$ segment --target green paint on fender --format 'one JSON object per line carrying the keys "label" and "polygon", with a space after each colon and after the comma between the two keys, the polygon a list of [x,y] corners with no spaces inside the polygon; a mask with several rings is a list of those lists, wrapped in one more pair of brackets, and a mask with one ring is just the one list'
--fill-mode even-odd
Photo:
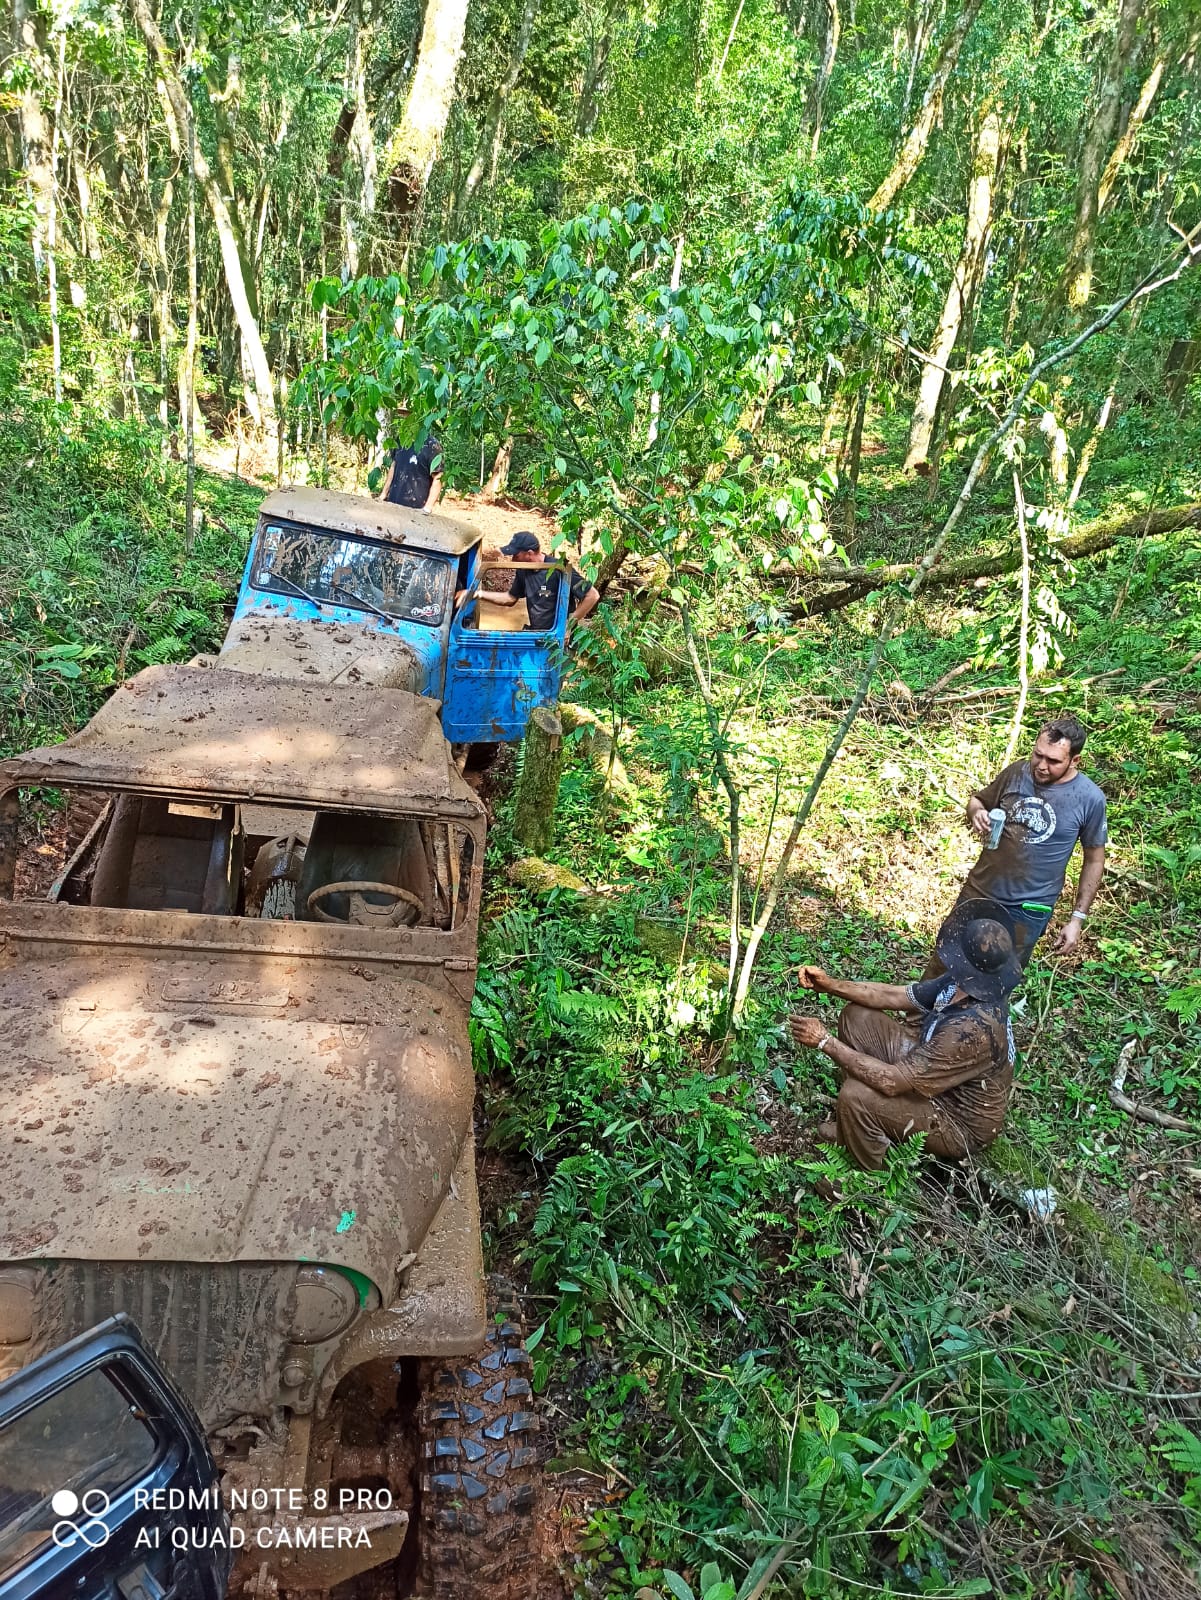
{"label": "green paint on fender", "polygon": [[349,1231],[356,1221],[357,1215],[356,1211],[351,1210],[343,1212],[336,1228],[337,1234],[343,1234]]}

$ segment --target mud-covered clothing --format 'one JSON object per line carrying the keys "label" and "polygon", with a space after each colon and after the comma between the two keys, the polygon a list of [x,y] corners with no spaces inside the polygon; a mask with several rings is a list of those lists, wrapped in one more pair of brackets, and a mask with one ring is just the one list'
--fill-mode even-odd
{"label": "mud-covered clothing", "polygon": [[882,1166],[889,1146],[918,1132],[927,1134],[927,1148],[935,1154],[954,1158],[985,1147],[1000,1133],[1012,1088],[1015,1054],[1007,1001],[980,1002],[965,997],[954,1003],[955,983],[947,978],[910,984],[907,994],[919,1011],[902,1023],[887,1014],[850,1003],[843,1008],[838,1025],[838,1038],[858,1052],[896,1067],[903,1089],[889,1097],[846,1075],[836,1108],[840,1140],[857,1164],[870,1170]]}
{"label": "mud-covered clothing", "polygon": [[1063,783],[1042,786],[1035,783],[1028,760],[1011,764],[975,796],[985,808],[1005,810],[1006,820],[997,850],[983,849],[967,878],[964,893],[969,898],[997,899],[1016,916],[1023,903],[1053,907],[1063,889],[1068,864],[1078,839],[1086,850],[1105,845],[1107,838],[1106,800],[1102,790],[1082,772]]}
{"label": "mud-covered clothing", "polygon": [[394,451],[392,476],[387,495],[388,502],[416,508],[423,508],[428,500],[435,472],[435,462],[440,473],[441,445],[432,433],[419,450],[412,446],[399,447]]}
{"label": "mud-covered clothing", "polygon": [[[529,631],[546,631],[554,626],[562,571],[560,566],[549,572],[544,569],[555,561],[553,557],[543,557],[541,565],[523,564],[517,567],[509,592],[514,598],[526,601]],[[591,586],[587,579],[569,567],[569,612],[574,610],[590,591]]]}

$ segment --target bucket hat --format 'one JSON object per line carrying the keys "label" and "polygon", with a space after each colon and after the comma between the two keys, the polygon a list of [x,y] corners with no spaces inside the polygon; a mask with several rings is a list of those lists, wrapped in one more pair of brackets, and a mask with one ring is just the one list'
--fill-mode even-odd
{"label": "bucket hat", "polygon": [[959,903],[941,926],[936,945],[937,954],[960,988],[975,999],[985,1001],[998,1000],[1008,995],[1022,979],[1022,969],[1015,952],[1015,923],[1009,912],[997,902],[985,899],[974,899]]}

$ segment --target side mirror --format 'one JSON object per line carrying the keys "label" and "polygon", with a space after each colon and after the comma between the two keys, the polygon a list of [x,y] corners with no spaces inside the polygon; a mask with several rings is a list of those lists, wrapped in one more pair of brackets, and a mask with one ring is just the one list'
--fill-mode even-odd
{"label": "side mirror", "polygon": [[229,1520],[222,1501],[217,1471],[198,1420],[128,1316],[119,1315],[40,1358],[0,1384],[0,1600],[117,1600],[222,1600],[231,1564]]}

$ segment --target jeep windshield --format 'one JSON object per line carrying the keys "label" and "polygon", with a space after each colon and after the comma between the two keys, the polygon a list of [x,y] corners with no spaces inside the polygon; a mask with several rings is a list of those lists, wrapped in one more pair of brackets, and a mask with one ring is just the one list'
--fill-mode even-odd
{"label": "jeep windshield", "polygon": [[361,610],[388,618],[437,628],[446,614],[452,571],[447,561],[385,543],[328,532],[283,521],[267,521],[258,534],[250,581],[258,589],[307,598],[316,603]]}

